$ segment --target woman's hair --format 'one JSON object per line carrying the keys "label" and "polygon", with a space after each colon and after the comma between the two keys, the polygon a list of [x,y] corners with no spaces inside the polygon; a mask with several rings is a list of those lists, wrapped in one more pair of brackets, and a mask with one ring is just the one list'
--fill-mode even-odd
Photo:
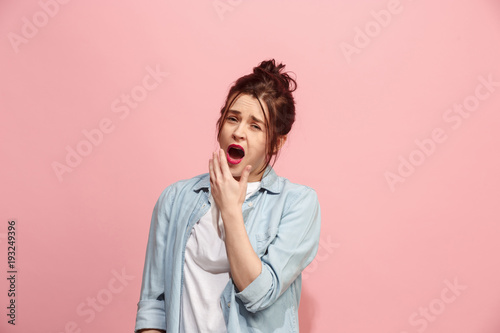
{"label": "woman's hair", "polygon": [[[221,115],[217,122],[217,138],[219,138],[226,115],[231,106],[238,97],[243,94],[249,95],[257,99],[261,107],[265,119],[266,129],[266,157],[265,164],[259,173],[265,170],[274,156],[273,166],[279,153],[278,145],[280,136],[288,134],[295,120],[295,104],[292,92],[296,90],[297,86],[296,81],[289,76],[287,72],[283,72],[285,65],[281,63],[276,66],[274,58],[270,60],[262,61],[258,66],[253,68],[253,73],[240,77],[231,87],[224,105],[221,110]],[[269,112],[268,118],[262,106],[261,101],[265,103]]]}

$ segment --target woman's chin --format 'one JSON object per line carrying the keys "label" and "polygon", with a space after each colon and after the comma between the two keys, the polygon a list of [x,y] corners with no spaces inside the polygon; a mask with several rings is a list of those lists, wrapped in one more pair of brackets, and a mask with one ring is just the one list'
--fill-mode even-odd
{"label": "woman's chin", "polygon": [[234,178],[239,181],[239,180],[241,176],[241,171],[235,170],[231,170],[231,173],[233,177]]}
{"label": "woman's chin", "polygon": [[239,181],[240,177],[241,177],[242,171],[244,168],[244,166],[240,166],[240,164],[230,164],[229,162],[229,167],[232,175],[233,177],[234,178]]}

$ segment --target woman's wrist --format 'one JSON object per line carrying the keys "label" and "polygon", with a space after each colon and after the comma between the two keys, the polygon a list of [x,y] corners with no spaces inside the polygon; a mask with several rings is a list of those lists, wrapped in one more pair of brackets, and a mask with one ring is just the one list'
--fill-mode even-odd
{"label": "woman's wrist", "polygon": [[226,209],[221,210],[221,216],[224,222],[224,223],[236,220],[240,217],[242,218],[242,213],[241,206],[235,205],[237,206],[232,206],[224,208]]}

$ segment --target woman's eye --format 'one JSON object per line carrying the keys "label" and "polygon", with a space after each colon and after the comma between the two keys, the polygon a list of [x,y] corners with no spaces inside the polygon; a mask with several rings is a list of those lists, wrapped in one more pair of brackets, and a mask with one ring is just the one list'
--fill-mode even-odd
{"label": "woman's eye", "polygon": [[261,130],[261,128],[257,125],[252,125],[253,127],[259,130]]}
{"label": "woman's eye", "polygon": [[234,117],[227,117],[227,120],[230,121],[236,121],[238,120]]}

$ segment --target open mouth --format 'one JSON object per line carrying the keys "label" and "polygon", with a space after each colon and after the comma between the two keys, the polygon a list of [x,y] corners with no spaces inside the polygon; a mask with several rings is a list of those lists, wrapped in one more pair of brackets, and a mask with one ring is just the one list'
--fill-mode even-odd
{"label": "open mouth", "polygon": [[232,164],[239,164],[245,155],[245,151],[241,146],[232,144],[228,146],[227,153],[227,158],[228,162]]}

